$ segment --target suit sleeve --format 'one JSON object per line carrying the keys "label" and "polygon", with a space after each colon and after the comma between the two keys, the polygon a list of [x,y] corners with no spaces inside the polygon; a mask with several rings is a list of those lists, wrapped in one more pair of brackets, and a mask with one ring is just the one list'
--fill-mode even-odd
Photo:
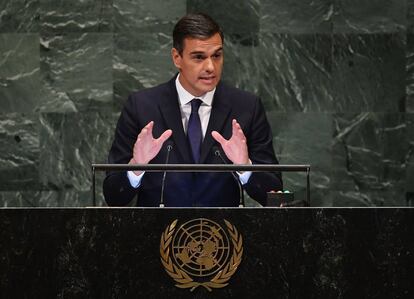
{"label": "suit sleeve", "polygon": [[[114,139],[108,158],[108,163],[113,164],[128,164],[132,156],[133,147],[138,134],[141,130],[142,126],[139,122],[136,116],[136,110],[134,101],[132,96],[130,96],[127,101],[122,111],[116,127]],[[103,191],[105,200],[109,206],[123,206],[128,204],[134,197],[139,189],[136,189],[132,187],[125,171],[111,171],[106,173],[106,177],[103,183]]]}
{"label": "suit sleeve", "polygon": [[[256,99],[254,111],[247,136],[246,136],[248,145],[249,157],[253,164],[278,164],[278,161],[275,155],[273,147],[273,136],[262,104],[259,98]],[[254,199],[264,206],[266,204],[267,192],[273,190],[277,191],[283,189],[282,177],[280,172],[253,172],[253,173],[245,187],[246,192]]]}

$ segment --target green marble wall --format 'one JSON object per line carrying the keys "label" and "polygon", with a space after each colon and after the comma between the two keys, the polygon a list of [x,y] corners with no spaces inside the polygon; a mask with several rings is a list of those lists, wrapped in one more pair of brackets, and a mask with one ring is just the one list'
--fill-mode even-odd
{"label": "green marble wall", "polygon": [[[156,0],[2,0],[0,7],[0,206],[86,206],[91,204],[90,187],[90,163],[105,162],[116,122],[123,103],[130,92],[152,86],[167,80],[176,72],[170,60],[171,31],[178,18],[190,11],[204,11],[213,16],[223,27],[226,35],[224,81],[261,95],[273,129],[275,148],[281,163],[310,163],[312,167],[312,206],[404,206],[414,193],[414,0],[250,0],[246,1]],[[285,187],[301,196],[304,190],[304,175],[285,174]],[[101,197],[98,205],[105,205]],[[102,174],[98,179],[98,186],[102,180]]]}

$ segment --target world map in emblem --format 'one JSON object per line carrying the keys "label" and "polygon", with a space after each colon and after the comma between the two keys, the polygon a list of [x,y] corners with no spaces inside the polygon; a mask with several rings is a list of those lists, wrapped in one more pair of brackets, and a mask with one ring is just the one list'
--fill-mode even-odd
{"label": "world map in emblem", "polygon": [[186,222],[178,228],[172,242],[172,255],[176,264],[185,272],[193,276],[202,277],[212,275],[221,269],[227,262],[229,258],[231,250],[229,240],[226,233],[220,225],[213,221],[203,218],[199,218]]}

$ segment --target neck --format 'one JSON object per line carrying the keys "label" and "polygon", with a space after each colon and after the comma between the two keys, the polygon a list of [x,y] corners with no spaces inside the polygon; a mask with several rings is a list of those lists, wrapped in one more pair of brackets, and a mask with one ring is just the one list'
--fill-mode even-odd
{"label": "neck", "polygon": [[204,96],[207,93],[197,93],[190,90],[189,89],[186,85],[180,73],[178,75],[178,80],[181,85],[185,91],[186,91],[194,97],[196,97],[196,98]]}

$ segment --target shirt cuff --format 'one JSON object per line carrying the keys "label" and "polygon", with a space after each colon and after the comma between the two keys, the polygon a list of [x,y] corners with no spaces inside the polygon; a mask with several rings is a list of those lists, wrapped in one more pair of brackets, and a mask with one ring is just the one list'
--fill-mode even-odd
{"label": "shirt cuff", "polygon": [[241,173],[237,172],[238,175],[241,183],[243,185],[247,184],[252,174],[252,172],[248,171]]}
{"label": "shirt cuff", "polygon": [[132,171],[127,171],[127,176],[131,185],[133,188],[137,188],[141,185],[141,181],[143,176],[145,172],[139,175],[137,175]]}

